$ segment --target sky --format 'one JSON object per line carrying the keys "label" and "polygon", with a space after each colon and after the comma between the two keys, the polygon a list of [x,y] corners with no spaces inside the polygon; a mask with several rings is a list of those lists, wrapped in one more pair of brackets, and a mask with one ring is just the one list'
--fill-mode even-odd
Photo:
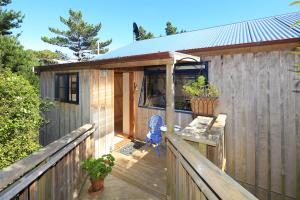
{"label": "sky", "polygon": [[166,22],[171,21],[173,25],[177,26],[179,30],[183,29],[189,31],[221,25],[253,19],[277,15],[292,12],[299,11],[300,6],[288,6],[293,1],[280,0],[205,0],[126,0],[63,0],[14,0],[7,8],[21,11],[25,16],[24,21],[19,29],[15,30],[15,33],[21,33],[20,40],[21,44],[27,49],[41,50],[46,49],[55,50],[57,49],[70,54],[67,50],[45,43],[41,40],[41,36],[53,36],[47,27],[53,27],[63,29],[66,27],[59,21],[59,15],[68,18],[68,9],[81,10],[84,18],[87,22],[95,24],[101,22],[102,28],[98,36],[101,40],[113,39],[113,43],[108,47],[113,50],[133,42],[132,25],[133,21],[142,26],[147,30],[153,32],[156,36],[163,35]]}

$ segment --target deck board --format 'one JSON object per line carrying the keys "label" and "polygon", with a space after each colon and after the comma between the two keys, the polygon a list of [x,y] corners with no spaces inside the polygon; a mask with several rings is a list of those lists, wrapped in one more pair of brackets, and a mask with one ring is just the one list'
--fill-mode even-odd
{"label": "deck board", "polygon": [[81,200],[92,200],[96,199],[107,200],[159,200],[157,197],[144,191],[137,187],[113,175],[109,175],[105,180],[105,188],[102,193],[97,196],[93,197],[89,196],[88,192],[87,191],[90,185],[89,180],[87,180],[82,190],[78,199]]}
{"label": "deck board", "polygon": [[105,180],[105,188],[103,192],[98,196],[93,198],[88,195],[86,191],[90,185],[89,180],[87,180],[82,190],[78,199],[81,200],[102,199],[105,200],[117,199],[144,200],[157,200],[166,198],[166,181],[167,177],[166,170],[166,148],[160,147],[161,156],[159,157],[157,156],[154,148],[144,146],[140,149],[135,151],[132,155],[128,156],[122,154],[115,151],[112,153],[116,160],[115,165],[113,168],[112,174],[108,176]]}
{"label": "deck board", "polygon": [[160,157],[157,156],[154,148],[145,146],[140,149],[135,151],[132,155],[128,156],[122,154],[117,152],[113,152],[113,154],[116,159],[116,163],[113,170],[112,174],[117,177],[132,184],[149,193],[153,194],[160,199],[164,199],[166,196],[166,152],[165,148],[160,147],[161,155]]}

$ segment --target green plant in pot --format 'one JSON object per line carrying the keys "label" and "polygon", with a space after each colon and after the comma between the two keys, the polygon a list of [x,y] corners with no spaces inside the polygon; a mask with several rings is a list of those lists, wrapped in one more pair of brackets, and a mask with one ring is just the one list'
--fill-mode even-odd
{"label": "green plant in pot", "polygon": [[106,154],[99,158],[90,158],[82,162],[81,165],[84,170],[86,170],[90,178],[91,183],[91,187],[88,189],[89,193],[94,193],[100,191],[104,188],[104,180],[107,175],[111,172],[114,165],[115,158],[110,154]]}
{"label": "green plant in pot", "polygon": [[214,112],[214,109],[217,105],[218,101],[219,93],[218,89],[212,84],[209,83],[207,84],[204,76],[199,76],[196,81],[192,81],[183,86],[183,91],[190,96],[191,96],[191,108],[193,113],[197,115],[212,116],[213,116]]}

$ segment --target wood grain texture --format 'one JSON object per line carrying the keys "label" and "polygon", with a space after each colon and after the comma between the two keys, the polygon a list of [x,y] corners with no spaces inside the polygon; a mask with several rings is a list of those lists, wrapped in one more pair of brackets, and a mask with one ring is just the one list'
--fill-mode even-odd
{"label": "wood grain texture", "polygon": [[226,125],[226,134],[225,139],[227,166],[227,173],[237,180],[252,186],[251,191],[263,199],[271,199],[275,197],[277,193],[282,195],[286,198],[296,198],[296,192],[299,191],[299,177],[300,171],[296,169],[296,163],[299,163],[299,155],[297,158],[297,140],[299,133],[298,123],[300,112],[299,105],[300,93],[293,93],[296,75],[288,70],[293,68],[299,56],[291,54],[289,49],[286,50],[262,52],[217,56],[202,57],[203,60],[210,60],[209,71],[209,80],[219,88],[221,93],[216,113],[226,113],[228,117]]}
{"label": "wood grain texture", "polygon": [[40,74],[40,84],[41,98],[51,100],[55,103],[55,107],[51,108],[49,112],[46,113],[46,118],[49,119],[49,123],[42,130],[40,136],[41,145],[45,146],[50,143],[58,139],[79,127],[85,124],[90,122],[90,105],[89,101],[90,97],[90,77],[91,73],[90,70],[79,70],[77,71],[71,70],[69,71],[60,71],[59,73],[74,72],[79,72],[79,104],[71,104],[57,101],[56,102],[54,98],[55,90],[55,83],[54,78],[56,73],[58,73],[54,71],[44,72]]}
{"label": "wood grain texture", "polygon": [[[219,169],[212,163],[195,149],[181,138],[175,134],[168,134],[167,153],[167,167],[172,172],[168,172],[167,183],[167,195],[168,199],[192,199],[193,196],[200,196],[200,199],[229,199],[233,200],[235,199],[239,200],[248,199],[257,200],[254,196],[235,181]],[[172,177],[174,173],[176,178]],[[174,164],[177,167],[174,169]]]}
{"label": "wood grain texture", "polygon": [[[12,199],[19,196],[23,199],[30,199],[34,200],[43,199],[76,199],[83,184],[86,178],[86,174],[80,166],[80,162],[92,156],[94,151],[94,145],[90,145],[95,131],[94,126],[92,128],[79,132],[76,138],[73,141],[72,137],[76,136],[76,132],[73,132],[67,135],[63,138],[49,145],[50,150],[55,150],[50,155],[48,151],[42,153],[47,156],[43,158],[43,162],[33,168],[27,168],[27,170],[21,178],[12,182],[6,180],[12,177],[2,177],[1,181],[12,183],[0,192],[0,199]],[[34,159],[40,160],[40,158],[34,155],[30,155],[32,163],[36,163]],[[64,147],[57,145],[57,144],[65,143]],[[19,161],[16,166],[21,166]]]}

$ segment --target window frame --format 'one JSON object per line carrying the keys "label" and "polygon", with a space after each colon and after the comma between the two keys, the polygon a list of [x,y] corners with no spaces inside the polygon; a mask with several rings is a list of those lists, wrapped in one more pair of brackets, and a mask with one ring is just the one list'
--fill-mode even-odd
{"label": "window frame", "polygon": [[[148,69],[144,69],[144,75],[142,83],[140,90],[139,98],[138,103],[138,107],[140,108],[144,108],[158,110],[166,110],[166,108],[165,107],[149,106],[141,105],[141,100],[145,85],[145,75],[150,74],[166,74],[166,70],[162,70],[160,69],[155,71],[151,71]],[[187,63],[181,63],[175,64],[175,66],[174,70],[176,70],[176,67],[182,66],[201,65],[205,67],[202,69],[198,69],[198,70],[203,70],[202,73],[206,78],[206,83],[208,83],[209,77],[209,69],[208,67],[209,61],[202,61],[198,62],[193,63],[195,64]],[[187,110],[175,109],[175,112],[191,114],[192,112],[191,110]],[[177,71],[178,74],[184,73],[190,70],[188,69],[184,70],[181,71],[183,72],[179,72]],[[174,71],[174,83],[175,81],[176,75],[176,71]],[[201,71],[198,73],[201,74]],[[196,71],[197,69],[196,67],[195,69]],[[192,70],[194,71],[194,69],[193,68]]]}
{"label": "window frame", "polygon": [[[79,104],[79,72],[66,72],[64,73],[55,73],[54,81],[55,85],[55,92],[54,90],[55,96],[55,101],[57,101],[65,103],[75,104]],[[60,88],[64,88],[64,96],[63,98],[59,97]],[[75,102],[72,98],[70,100],[70,91],[72,96],[72,94],[76,94],[76,98]],[[75,75],[76,77],[76,81],[70,83],[70,77],[74,76]],[[61,87],[60,81],[60,77],[63,76],[64,87]],[[75,93],[72,93],[72,84],[76,83]]]}

